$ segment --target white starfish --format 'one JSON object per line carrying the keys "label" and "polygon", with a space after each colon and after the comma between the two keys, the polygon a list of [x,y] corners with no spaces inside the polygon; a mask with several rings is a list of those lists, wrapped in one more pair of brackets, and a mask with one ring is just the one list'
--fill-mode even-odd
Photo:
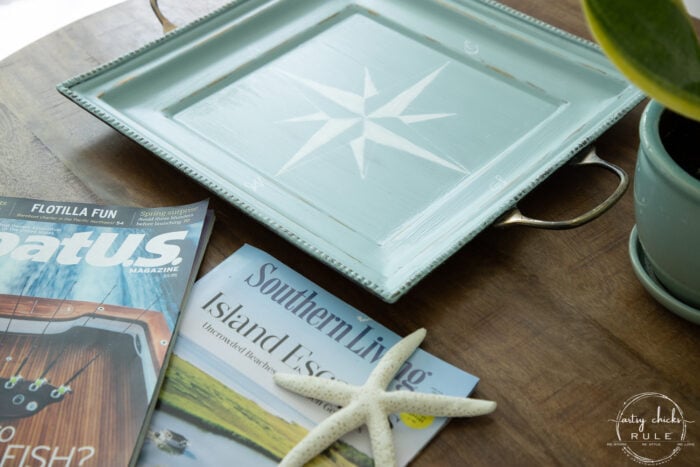
{"label": "white starfish", "polygon": [[366,424],[369,431],[375,465],[380,466],[396,465],[394,444],[387,416],[391,413],[403,412],[444,417],[459,417],[483,415],[495,411],[496,403],[491,401],[405,391],[389,391],[385,390],[399,369],[421,343],[427,333],[421,328],[400,341],[385,354],[371,373],[363,386],[354,386],[338,381],[317,377],[275,373],[274,380],[277,384],[289,390],[305,396],[343,406],[311,430],[283,459],[280,466],[302,466],[324,450],[346,433]]}
{"label": "white starfish", "polygon": [[311,114],[286,120],[286,122],[322,122],[323,124],[293,156],[279,169],[278,174],[282,174],[319,149],[356,126],[362,126],[359,135],[350,141],[349,145],[362,178],[366,177],[365,150],[366,142],[369,141],[404,152],[461,173],[467,173],[464,168],[433,153],[391,130],[381,123],[381,119],[397,119],[405,125],[453,116],[453,113],[409,114],[404,113],[411,104],[433,81],[447,65],[446,63],[397,95],[387,103],[373,111],[367,111],[366,104],[369,99],[379,94],[372,80],[369,70],[365,69],[363,94],[358,94],[338,88],[320,83],[283,71],[281,73],[310,90],[350,112],[351,116],[342,118],[330,116],[321,111]]}

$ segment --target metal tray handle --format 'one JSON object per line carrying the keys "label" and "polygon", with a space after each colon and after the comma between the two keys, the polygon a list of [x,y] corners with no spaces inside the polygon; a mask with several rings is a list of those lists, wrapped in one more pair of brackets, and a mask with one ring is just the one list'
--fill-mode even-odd
{"label": "metal tray handle", "polygon": [[[596,165],[611,171],[619,177],[620,181],[614,192],[603,202],[589,211],[571,219],[559,221],[548,221],[531,218],[523,214],[517,206],[513,208],[498,218],[493,225],[497,227],[504,227],[516,225],[521,225],[545,229],[560,230],[575,228],[595,219],[612,207],[621,197],[625,192],[629,184],[629,177],[621,168],[598,157],[593,146],[583,157],[575,159],[572,165],[577,166]],[[164,35],[177,27],[164,16],[159,7],[158,0],[150,0],[150,5],[158,20],[162,24]]]}
{"label": "metal tray handle", "polygon": [[571,165],[578,166],[594,165],[602,167],[612,172],[618,176],[620,181],[617,187],[611,195],[599,205],[587,212],[571,219],[558,221],[548,221],[531,218],[523,214],[516,206],[498,218],[494,224],[495,227],[505,227],[515,225],[521,225],[539,228],[555,230],[561,230],[573,228],[580,226],[597,218],[613,206],[622,196],[625,192],[629,184],[628,174],[619,167],[600,158],[596,153],[593,146],[584,156],[574,160]]}
{"label": "metal tray handle", "polygon": [[176,28],[177,26],[175,25],[166,18],[161,11],[158,4],[158,0],[150,0],[150,4],[153,11],[156,17],[162,26],[164,35]]}

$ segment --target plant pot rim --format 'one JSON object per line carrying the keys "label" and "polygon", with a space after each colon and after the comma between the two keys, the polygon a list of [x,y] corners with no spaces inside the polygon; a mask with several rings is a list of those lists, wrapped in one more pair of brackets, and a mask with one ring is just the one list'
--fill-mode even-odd
{"label": "plant pot rim", "polygon": [[675,186],[689,197],[700,201],[700,181],[691,175],[677,164],[670,156],[666,150],[661,139],[659,131],[659,123],[662,113],[667,109],[656,100],[650,100],[643,112],[640,122],[639,132],[640,136],[640,142],[644,149],[650,164],[665,178],[669,181],[673,182]]}

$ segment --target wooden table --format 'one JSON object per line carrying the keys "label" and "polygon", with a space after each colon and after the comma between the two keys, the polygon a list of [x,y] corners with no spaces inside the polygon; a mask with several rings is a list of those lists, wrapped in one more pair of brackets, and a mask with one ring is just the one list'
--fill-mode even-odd
{"label": "wooden table", "polygon": [[[0,62],[0,195],[147,206],[174,205],[210,197],[218,218],[201,273],[206,272],[246,242],[263,249],[403,336],[421,326],[429,330],[422,348],[482,378],[475,396],[498,401],[497,412],[480,418],[453,420],[417,458],[414,465],[637,465],[618,448],[606,445],[616,439],[614,420],[626,399],[643,392],[658,392],[671,398],[695,424],[688,424],[687,440],[697,445],[685,447],[668,465],[700,465],[700,327],[683,320],[658,305],[636,280],[629,261],[627,243],[634,221],[631,189],[603,218],[571,231],[547,231],[519,228],[485,230],[395,304],[387,304],[301,251],[60,95],[54,85],[158,38],[162,31],[145,0],[131,0],[60,30]],[[549,219],[583,212],[611,191],[616,181],[603,170],[562,170],[527,197],[523,209]],[[633,175],[641,106],[631,112],[597,141],[599,153]],[[504,3],[580,36],[590,38],[577,1],[508,0]],[[160,6],[175,24],[182,24],[216,8],[221,1],[181,2],[166,0]]]}

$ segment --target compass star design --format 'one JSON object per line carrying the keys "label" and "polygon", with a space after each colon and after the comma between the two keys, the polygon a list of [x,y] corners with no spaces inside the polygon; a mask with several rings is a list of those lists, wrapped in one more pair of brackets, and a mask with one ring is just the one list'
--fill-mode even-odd
{"label": "compass star design", "polygon": [[396,466],[395,449],[391,429],[387,417],[390,413],[406,412],[415,414],[445,417],[469,417],[487,414],[495,410],[497,404],[493,401],[405,391],[385,391],[386,388],[404,363],[418,347],[426,335],[426,330],[421,328],[401,340],[382,357],[363,386],[355,386],[336,380],[313,376],[277,373],[273,377],[276,384],[295,393],[342,406],[339,410],[325,419],[308,433],[282,460],[279,467],[303,466],[345,434],[365,424],[368,428],[375,466]]}
{"label": "compass star design", "polygon": [[462,167],[438,155],[391,130],[382,124],[382,119],[397,119],[406,125],[454,116],[454,113],[436,113],[406,114],[406,110],[436,78],[447,65],[446,63],[398,94],[387,103],[374,110],[368,111],[366,101],[379,94],[368,69],[364,68],[364,86],[362,95],[311,80],[283,71],[281,73],[308,89],[316,93],[350,112],[350,117],[333,117],[322,111],[285,120],[285,122],[322,122],[323,124],[289,160],[280,168],[277,175],[287,172],[304,159],[310,156],[316,151],[357,126],[361,126],[360,135],[350,141],[349,145],[362,178],[366,177],[366,143],[369,141],[401,151],[461,173],[468,172]]}

